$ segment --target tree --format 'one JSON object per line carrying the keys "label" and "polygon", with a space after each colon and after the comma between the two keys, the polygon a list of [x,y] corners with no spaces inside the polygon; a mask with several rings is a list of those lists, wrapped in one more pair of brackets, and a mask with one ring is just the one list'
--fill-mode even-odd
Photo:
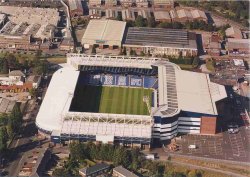
{"label": "tree", "polygon": [[127,55],[127,52],[126,47],[123,47],[123,55]]}
{"label": "tree", "polygon": [[118,14],[116,19],[119,21],[123,21],[122,16],[120,13]]}
{"label": "tree", "polygon": [[9,117],[9,119],[7,129],[9,136],[13,136],[15,134],[19,132],[22,124],[22,114],[20,110],[20,107],[17,105],[15,105]]}
{"label": "tree", "polygon": [[138,15],[135,21],[135,26],[140,27],[144,27],[145,25],[144,18],[140,15]]}
{"label": "tree", "polygon": [[56,168],[52,173],[53,176],[56,177],[65,177],[72,176],[69,172],[69,171],[63,168]]}
{"label": "tree", "polygon": [[7,56],[5,57],[8,63],[8,67],[12,69],[19,69],[19,64],[16,58],[13,54],[7,54],[9,55],[5,55]]}
{"label": "tree", "polygon": [[175,29],[182,29],[183,27],[183,25],[179,22],[173,22],[172,24],[172,28]]}
{"label": "tree", "polygon": [[159,27],[162,28],[172,28],[172,23],[167,22],[163,22],[159,24]]}
{"label": "tree", "polygon": [[145,56],[145,54],[142,50],[140,53],[140,56]]}
{"label": "tree", "polygon": [[33,88],[29,90],[29,92],[32,97],[36,97],[38,93],[37,89]]}
{"label": "tree", "polygon": [[196,56],[193,60],[192,64],[193,66],[197,66],[199,63],[199,58],[197,57]]}
{"label": "tree", "polygon": [[7,74],[9,72],[8,61],[5,59],[3,59],[3,65],[2,72],[3,74]]}
{"label": "tree", "polygon": [[36,74],[40,75],[48,72],[48,61],[46,60],[34,60],[34,64],[33,73]]}
{"label": "tree", "polygon": [[94,45],[92,48],[91,54],[96,54],[96,47]]}
{"label": "tree", "polygon": [[156,22],[154,17],[149,17],[147,21],[147,26],[150,27],[155,27],[156,26]]}
{"label": "tree", "polygon": [[3,127],[0,127],[0,152],[4,152],[2,151],[5,150],[7,147],[8,135],[7,130],[5,126],[1,126]]}

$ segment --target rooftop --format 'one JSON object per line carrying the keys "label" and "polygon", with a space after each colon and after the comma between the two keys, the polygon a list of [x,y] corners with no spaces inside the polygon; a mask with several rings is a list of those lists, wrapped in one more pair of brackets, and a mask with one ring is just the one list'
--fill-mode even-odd
{"label": "rooftop", "polygon": [[41,77],[42,76],[36,75],[32,75],[30,76],[26,79],[26,83],[27,81],[30,82],[34,82],[34,83],[38,82]]}
{"label": "rooftop", "polygon": [[197,9],[193,9],[195,10],[191,10],[192,17],[195,18],[202,18],[207,19],[207,17],[204,11],[199,10]]}
{"label": "rooftop", "polygon": [[10,76],[20,76],[24,77],[25,75],[22,71],[18,70],[14,70],[10,72],[9,75]]}
{"label": "rooftop", "polygon": [[185,9],[179,9],[181,10],[177,10],[178,19],[179,18],[193,18],[191,12],[189,10]]}
{"label": "rooftop", "polygon": [[168,19],[172,20],[171,19],[169,12],[165,11],[155,11],[154,14],[155,20]]}
{"label": "rooftop", "polygon": [[78,9],[82,9],[82,5],[81,0],[69,0],[68,3],[69,1],[69,6],[71,11],[74,10]]}
{"label": "rooftop", "polygon": [[139,177],[133,173],[125,168],[121,166],[117,166],[119,167],[115,167],[113,170],[113,174],[115,172],[127,177]]}
{"label": "rooftop", "polygon": [[9,100],[5,98],[0,98],[0,113],[8,113],[12,112],[13,109],[16,104],[16,101]]}
{"label": "rooftop", "polygon": [[126,22],[124,22],[113,20],[90,20],[90,21],[85,32],[83,37],[82,40],[83,44],[85,41],[86,40],[96,40],[107,41],[111,40],[116,41],[122,41],[124,30],[125,30]]}
{"label": "rooftop", "polygon": [[242,37],[242,33],[240,29],[239,28],[231,27],[229,28],[228,28],[225,30],[226,36],[231,37],[235,37],[241,39]]}
{"label": "rooftop", "polygon": [[170,29],[154,28],[143,27],[139,28],[135,27],[128,28],[128,32],[125,41],[125,45],[155,46],[164,47],[169,47],[188,48],[197,49],[197,47],[195,33],[191,33],[185,30]]}
{"label": "rooftop", "polygon": [[110,166],[104,163],[100,163],[95,165],[94,166],[81,169],[78,171],[80,172],[86,175],[86,176],[97,173],[97,172],[108,169],[109,167]]}
{"label": "rooftop", "polygon": [[241,48],[245,49],[249,49],[250,43],[249,39],[242,39],[228,38],[227,41],[228,41],[227,44],[228,48],[231,49],[236,49],[238,48],[241,49],[239,48],[243,49]]}

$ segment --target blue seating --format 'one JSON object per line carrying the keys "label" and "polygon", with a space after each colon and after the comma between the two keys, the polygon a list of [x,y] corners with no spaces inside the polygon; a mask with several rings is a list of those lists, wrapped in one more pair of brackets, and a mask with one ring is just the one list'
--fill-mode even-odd
{"label": "blue seating", "polygon": [[158,86],[158,79],[155,77],[151,76],[147,76],[129,75],[109,74],[100,74],[88,73],[84,73],[79,76],[79,82],[77,82],[81,84],[96,85],[110,85],[125,86],[151,88],[157,88]]}

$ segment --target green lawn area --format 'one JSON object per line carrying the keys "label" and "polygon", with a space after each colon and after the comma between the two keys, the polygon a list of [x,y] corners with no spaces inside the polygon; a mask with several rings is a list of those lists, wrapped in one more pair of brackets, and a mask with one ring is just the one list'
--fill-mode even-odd
{"label": "green lawn area", "polygon": [[58,56],[60,57],[47,57],[47,61],[51,63],[58,64],[62,63],[66,63],[67,62],[66,57],[62,56]]}
{"label": "green lawn area", "polygon": [[146,103],[142,101],[144,96],[149,96],[149,102],[151,105],[152,95],[152,89],[136,88],[115,87],[101,86],[96,86],[82,85],[78,84],[76,88],[74,97],[71,104],[71,111],[86,112],[112,113],[115,114],[123,114],[146,115],[150,115]]}
{"label": "green lawn area", "polygon": [[212,60],[208,60],[207,59],[206,64],[207,69],[213,72],[215,72],[214,63],[214,61]]}

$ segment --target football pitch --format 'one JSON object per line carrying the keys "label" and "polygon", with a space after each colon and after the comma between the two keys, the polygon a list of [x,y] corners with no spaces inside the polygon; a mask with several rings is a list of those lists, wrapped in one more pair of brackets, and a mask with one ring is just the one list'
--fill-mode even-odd
{"label": "football pitch", "polygon": [[149,115],[149,113],[146,102],[143,101],[143,97],[146,96],[149,98],[149,104],[151,107],[152,93],[152,89],[138,88],[112,87],[106,86],[98,86],[82,85],[78,85],[76,88],[74,97],[72,101],[70,111],[85,112],[91,112],[121,114],[147,115]]}

